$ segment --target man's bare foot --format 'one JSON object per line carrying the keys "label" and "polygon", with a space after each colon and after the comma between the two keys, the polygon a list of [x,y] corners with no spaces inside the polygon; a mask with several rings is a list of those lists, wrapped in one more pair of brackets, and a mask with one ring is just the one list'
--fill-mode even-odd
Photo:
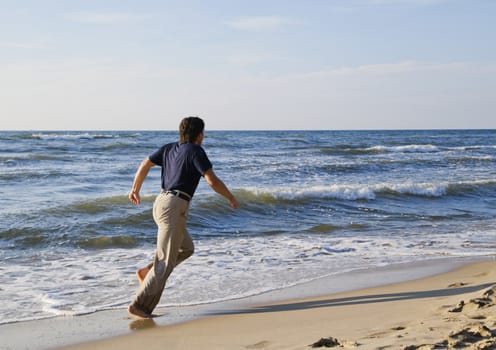
{"label": "man's bare foot", "polygon": [[136,271],[136,275],[138,280],[141,285],[146,277],[146,276],[150,269],[147,266]]}
{"label": "man's bare foot", "polygon": [[134,316],[147,319],[153,317],[153,315],[147,313],[137,308],[132,305],[129,305],[128,309],[128,313]]}

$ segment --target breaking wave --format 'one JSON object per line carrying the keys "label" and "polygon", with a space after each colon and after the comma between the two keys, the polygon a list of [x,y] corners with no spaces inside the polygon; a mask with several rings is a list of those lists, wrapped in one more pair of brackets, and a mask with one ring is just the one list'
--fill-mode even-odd
{"label": "breaking wave", "polygon": [[320,149],[321,153],[332,155],[357,155],[393,153],[425,153],[448,152],[468,152],[475,151],[492,150],[496,149],[496,145],[485,145],[463,146],[450,147],[442,146],[438,146],[430,144],[410,144],[408,145],[389,146],[383,145],[379,145],[368,147],[354,147],[347,145],[332,147],[325,147]]}
{"label": "breaking wave", "polygon": [[318,198],[326,198],[344,200],[374,200],[378,196],[384,195],[407,196],[434,197],[442,197],[448,195],[461,196],[479,191],[496,191],[496,180],[492,181],[481,181],[450,183],[414,183],[392,184],[370,184],[366,185],[336,184],[293,188],[283,187],[276,187],[269,189],[252,189],[248,192],[262,199],[271,200],[277,199],[284,200],[296,200]]}
{"label": "breaking wave", "polygon": [[30,137],[34,139],[47,140],[80,140],[103,139],[111,139],[115,137],[114,135],[110,134],[94,134],[86,132],[82,133],[69,133],[65,134],[57,133],[33,133]]}

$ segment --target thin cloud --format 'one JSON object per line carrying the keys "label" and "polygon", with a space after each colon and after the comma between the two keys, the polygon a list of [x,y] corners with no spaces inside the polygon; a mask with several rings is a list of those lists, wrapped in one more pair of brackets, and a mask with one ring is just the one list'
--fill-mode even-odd
{"label": "thin cloud", "polygon": [[39,42],[17,42],[12,41],[8,42],[0,42],[0,48],[15,49],[44,49],[48,46],[44,44]]}
{"label": "thin cloud", "polygon": [[353,13],[359,11],[365,11],[373,7],[397,7],[402,6],[417,7],[432,6],[441,4],[446,3],[451,0],[349,0],[345,1],[338,1],[332,6],[333,11],[340,13]]}
{"label": "thin cloud", "polygon": [[151,16],[150,15],[144,14],[120,13],[101,13],[85,12],[76,13],[68,14],[64,15],[64,18],[69,21],[87,23],[92,23],[109,24],[121,22],[137,21],[141,21]]}
{"label": "thin cloud", "polygon": [[239,30],[243,31],[256,32],[261,32],[274,31],[279,30],[288,24],[293,22],[287,18],[279,16],[253,16],[251,17],[242,17],[225,23],[230,27]]}
{"label": "thin cloud", "polygon": [[361,72],[373,74],[388,74],[401,73],[421,71],[443,71],[457,69],[467,64],[463,63],[429,63],[413,61],[402,61],[404,62],[379,64],[363,65],[356,68],[356,72]]}
{"label": "thin cloud", "polygon": [[252,65],[274,61],[274,57],[269,55],[259,54],[253,53],[255,54],[236,54],[228,56],[225,59],[226,62],[230,64],[241,65]]}
{"label": "thin cloud", "polygon": [[333,75],[347,75],[362,74],[377,75],[396,74],[426,71],[450,71],[470,68],[474,69],[478,65],[471,63],[462,62],[444,63],[431,63],[412,61],[401,61],[403,62],[392,63],[372,64],[356,66],[357,67],[345,67],[304,74],[306,76]]}
{"label": "thin cloud", "polygon": [[419,73],[430,73],[435,74],[440,73],[459,74],[479,74],[483,73],[492,74],[496,71],[496,63],[460,62],[435,63],[431,62],[403,61],[402,62],[390,63],[368,64],[356,66],[346,66],[292,74],[274,75],[267,78],[266,82],[282,82],[289,83],[309,81],[327,81],[330,79],[360,79],[368,77],[378,77],[382,76],[386,77],[399,76],[403,75],[406,76]]}
{"label": "thin cloud", "polygon": [[446,2],[449,0],[370,0],[368,1],[372,4],[383,5],[432,5]]}

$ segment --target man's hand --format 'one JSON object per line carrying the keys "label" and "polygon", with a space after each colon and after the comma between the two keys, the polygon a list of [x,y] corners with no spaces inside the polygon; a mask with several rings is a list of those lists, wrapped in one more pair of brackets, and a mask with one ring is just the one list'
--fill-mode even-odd
{"label": "man's hand", "polygon": [[229,199],[229,202],[232,208],[237,209],[239,206],[237,201],[235,197],[233,195],[233,197]]}
{"label": "man's hand", "polygon": [[137,205],[141,204],[140,203],[140,196],[139,192],[133,190],[129,193],[128,197],[130,201]]}

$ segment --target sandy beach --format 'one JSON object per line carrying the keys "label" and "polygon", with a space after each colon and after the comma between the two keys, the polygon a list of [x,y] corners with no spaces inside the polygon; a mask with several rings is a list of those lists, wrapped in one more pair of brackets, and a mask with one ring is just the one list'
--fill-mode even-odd
{"label": "sandy beach", "polygon": [[323,347],[335,347],[365,349],[444,349],[455,348],[496,349],[496,260],[468,264],[448,272],[411,281],[316,297],[259,305],[243,309],[228,309],[206,317],[170,326],[158,326],[154,320],[136,320],[129,326],[139,330],[132,334],[63,348],[76,350],[91,349],[264,349],[305,349]]}

